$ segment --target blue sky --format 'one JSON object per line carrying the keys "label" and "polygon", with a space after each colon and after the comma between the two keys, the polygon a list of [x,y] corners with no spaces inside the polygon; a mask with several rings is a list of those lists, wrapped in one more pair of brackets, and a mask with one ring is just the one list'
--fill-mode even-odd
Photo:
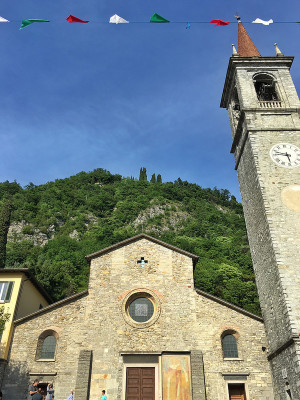
{"label": "blue sky", "polygon": [[[277,21],[300,21],[299,0],[277,1],[236,1],[154,0],[150,1],[134,0],[64,0],[53,2],[46,0],[1,0],[0,15],[12,21],[8,24],[0,24],[0,46],[1,50],[0,73],[1,86],[0,109],[1,122],[0,141],[0,181],[13,180],[25,185],[31,181],[38,184],[101,167],[121,175],[138,177],[140,166],[146,167],[149,176],[160,173],[164,181],[173,181],[179,177],[206,187],[227,188],[240,199],[233,157],[229,152],[231,145],[231,134],[226,110],[219,108],[220,101],[232,43],[237,44],[237,23],[224,27],[215,27],[211,24],[193,24],[192,21],[209,21],[215,18],[232,21],[237,10],[244,22],[258,18]],[[296,88],[300,88],[300,49],[299,44],[300,24],[273,24],[268,27],[245,23],[246,28],[262,55],[275,55],[274,41],[286,55],[295,56],[292,74]],[[184,24],[133,24],[116,25],[103,23],[115,13],[130,21],[148,21],[154,11],[172,21],[191,21],[191,28],[187,30]],[[34,24],[20,31],[21,19],[38,18],[50,19],[50,23]],[[70,24],[64,20],[70,14],[92,21],[88,24]]]}

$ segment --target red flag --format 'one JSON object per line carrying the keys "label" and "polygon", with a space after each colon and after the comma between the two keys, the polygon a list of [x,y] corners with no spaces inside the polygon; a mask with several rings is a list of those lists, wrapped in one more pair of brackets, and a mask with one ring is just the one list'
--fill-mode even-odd
{"label": "red flag", "polygon": [[81,23],[87,23],[90,21],[85,21],[74,16],[73,15],[69,15],[66,19],[68,22],[72,23],[76,22]]}
{"label": "red flag", "polygon": [[209,22],[212,23],[216,23],[215,27],[216,26],[224,26],[229,25],[230,22],[227,22],[219,19],[215,19]]}

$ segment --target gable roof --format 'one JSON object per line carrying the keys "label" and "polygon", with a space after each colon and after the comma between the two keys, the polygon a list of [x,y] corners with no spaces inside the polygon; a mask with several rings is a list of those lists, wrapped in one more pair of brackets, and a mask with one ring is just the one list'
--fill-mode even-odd
{"label": "gable roof", "polygon": [[247,316],[256,320],[263,323],[264,322],[263,318],[242,308],[222,299],[204,291],[200,289],[195,288],[196,293],[205,297],[211,300],[229,308]]}
{"label": "gable roof", "polygon": [[37,316],[38,316],[47,312],[65,305],[66,304],[77,300],[86,295],[88,295],[88,290],[85,290],[80,292],[73,295],[67,297],[61,300],[55,302],[32,313],[20,318],[19,319],[14,321],[14,324],[17,325]]}
{"label": "gable roof", "polygon": [[[89,294],[88,290],[85,290],[65,298],[36,311],[19,319],[14,321],[15,325],[25,322],[31,319],[65,305],[71,302],[76,301],[81,298]],[[263,318],[244,309],[224,300],[220,298],[210,294],[202,290],[195,288],[195,291],[197,294],[207,298],[221,305],[231,309],[253,319],[254,319],[262,323],[264,322]]]}
{"label": "gable roof", "polygon": [[165,247],[169,249],[177,252],[193,259],[193,262],[194,266],[195,266],[199,258],[197,255],[191,253],[174,246],[155,238],[143,233],[137,235],[125,240],[113,245],[93,253],[86,256],[86,259],[89,261],[94,258],[102,255],[122,247],[139,240],[144,239],[151,241],[161,246]]}
{"label": "gable roof", "polygon": [[6,274],[4,273],[13,274],[20,273],[24,273],[28,279],[43,296],[50,304],[53,303],[53,299],[51,297],[47,292],[45,289],[28,268],[3,268],[5,269],[0,269],[0,280],[1,278],[1,274]]}

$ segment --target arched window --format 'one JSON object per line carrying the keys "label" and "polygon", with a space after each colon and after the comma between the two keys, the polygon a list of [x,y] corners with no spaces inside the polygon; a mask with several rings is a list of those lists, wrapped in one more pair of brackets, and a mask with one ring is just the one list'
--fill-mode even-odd
{"label": "arched window", "polygon": [[55,352],[56,346],[56,340],[55,336],[51,335],[49,335],[43,340],[41,348],[41,353],[40,358],[43,359],[54,359]]}
{"label": "arched window", "polygon": [[226,334],[222,337],[222,341],[223,353],[224,358],[238,358],[238,353],[237,342],[235,336],[232,334]]}
{"label": "arched window", "polygon": [[56,332],[52,330],[48,330],[43,332],[40,336],[38,340],[36,355],[36,359],[39,360],[53,360],[55,359],[55,355],[57,340],[58,336]]}
{"label": "arched window", "polygon": [[269,75],[265,74],[259,74],[254,76],[253,81],[254,79],[254,84],[257,96],[259,101],[278,101],[279,99],[277,92],[276,93],[275,83],[274,79]]}

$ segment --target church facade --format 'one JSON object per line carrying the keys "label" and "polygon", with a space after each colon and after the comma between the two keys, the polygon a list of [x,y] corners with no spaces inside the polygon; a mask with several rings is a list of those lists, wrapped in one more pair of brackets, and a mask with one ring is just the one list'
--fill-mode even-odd
{"label": "church facade", "polygon": [[267,356],[264,326],[261,318],[222,300],[194,288],[193,270],[198,257],[147,235],[141,234],[88,256],[90,264],[90,277],[88,290],[51,305],[16,321],[8,365],[2,387],[4,398],[12,400],[27,399],[28,382],[38,378],[43,389],[50,382],[54,383],[55,399],[62,400],[73,390],[75,400],[98,400],[104,388],[110,400],[222,400],[226,399],[273,400],[272,380]]}

